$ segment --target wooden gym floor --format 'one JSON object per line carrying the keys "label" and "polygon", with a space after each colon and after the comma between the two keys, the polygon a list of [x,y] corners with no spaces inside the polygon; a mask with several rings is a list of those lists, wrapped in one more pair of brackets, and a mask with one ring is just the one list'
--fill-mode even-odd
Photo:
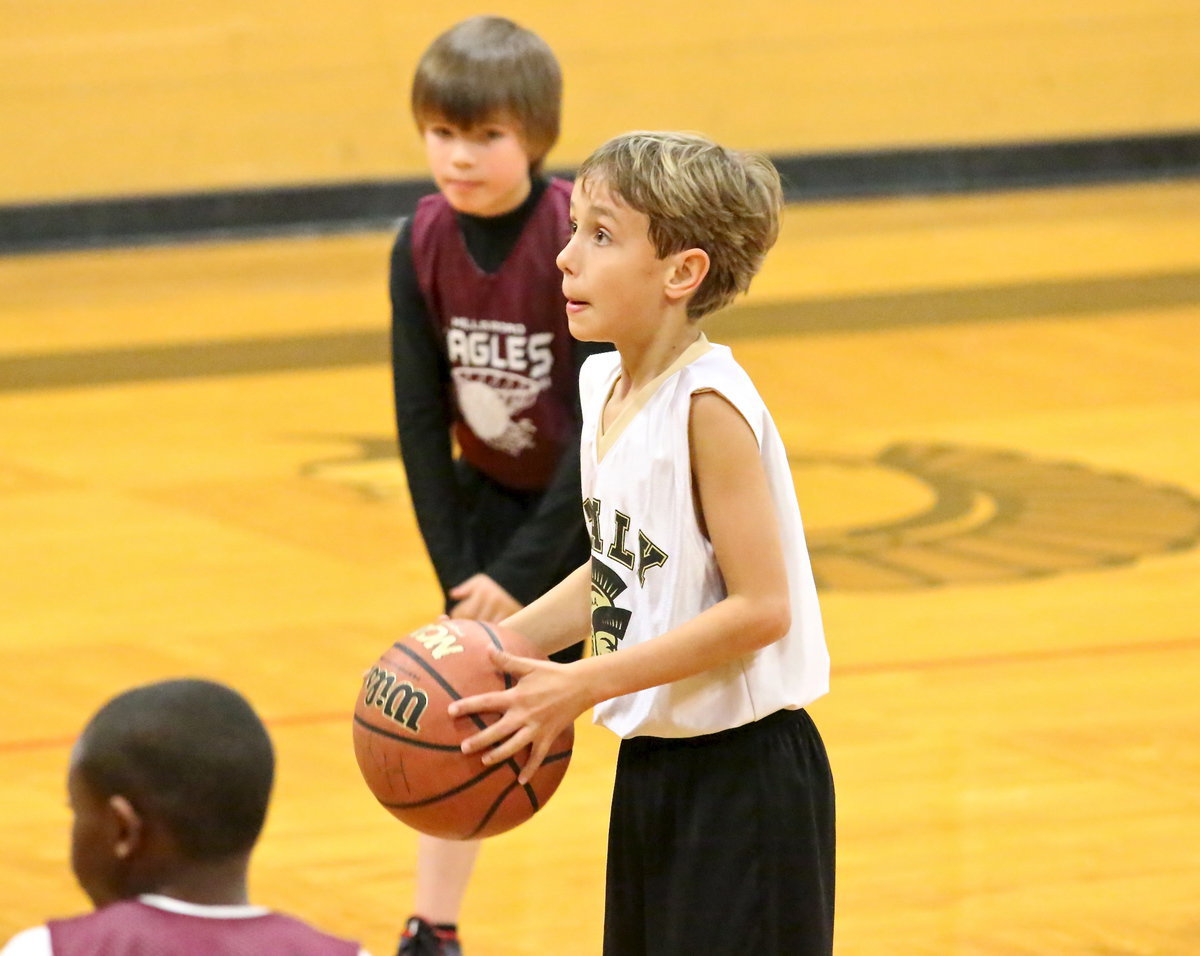
{"label": "wooden gym floor", "polygon": [[[710,325],[754,374],[792,452],[834,659],[833,693],[812,708],[831,751],[839,792],[838,952],[841,956],[1194,955],[1200,942],[1200,693],[1200,181],[797,207],[751,298]],[[243,689],[269,721],[280,755],[278,791],[252,874],[257,901],[295,911],[388,955],[411,898],[414,839],[370,799],[351,756],[349,716],[360,673],[389,640],[436,614],[437,598],[395,458],[386,360],[385,235],[371,234],[0,259],[0,600],[2,604],[0,712],[0,935],[86,906],[68,871],[64,770],[73,734],[102,700],[135,683],[182,674],[210,675]],[[616,741],[580,720],[575,760],[560,792],[537,819],[487,845],[462,920],[469,956],[581,956],[598,952],[607,798]]]}

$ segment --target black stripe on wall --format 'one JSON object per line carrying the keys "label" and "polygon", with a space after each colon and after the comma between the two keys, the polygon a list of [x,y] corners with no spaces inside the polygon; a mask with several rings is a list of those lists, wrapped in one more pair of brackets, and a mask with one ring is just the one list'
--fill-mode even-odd
{"label": "black stripe on wall", "polygon": [[790,201],[1017,189],[1200,177],[1200,130],[1165,135],[941,148],[855,152],[776,158],[777,167],[784,178]]}
{"label": "black stripe on wall", "polygon": [[[431,181],[421,179],[340,183],[0,206],[0,253],[60,250],[146,243],[385,228],[412,211],[418,198],[434,189]],[[1176,133],[1096,139],[772,156],[783,177],[788,201],[960,192],[1200,177],[1200,130]]]}

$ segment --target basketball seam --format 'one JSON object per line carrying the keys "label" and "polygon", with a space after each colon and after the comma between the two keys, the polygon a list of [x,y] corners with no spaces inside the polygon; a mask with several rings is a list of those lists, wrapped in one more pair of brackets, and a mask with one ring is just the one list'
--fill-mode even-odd
{"label": "basketball seam", "polygon": [[[542,802],[532,782],[521,784],[519,778],[522,769],[514,756],[486,768],[471,778],[449,789],[413,802],[394,802],[379,800],[382,806],[393,811],[417,809],[431,806],[469,790],[484,780],[507,767],[512,776],[465,839],[473,838],[487,827],[514,790],[521,790],[534,814],[541,808]],[[435,662],[428,661],[419,653],[402,642],[396,642],[391,646],[433,680],[452,701],[463,700],[463,695],[437,670]],[[353,720],[358,726],[376,735],[429,751],[454,752],[462,749],[457,744],[428,743],[415,736],[409,736],[383,729],[355,714]],[[483,622],[474,620],[475,625],[485,634],[495,649],[507,651],[496,631]],[[569,747],[564,750],[547,755],[541,764],[545,765],[569,759],[574,749]],[[510,673],[500,670],[504,689],[509,690],[516,686],[517,681]],[[466,714],[480,731],[489,726],[480,714]]]}
{"label": "basketball seam", "polygon": [[[393,647],[405,654],[441,686],[448,696],[455,700],[461,700],[462,696],[452,686],[417,653],[401,642],[396,642]],[[494,646],[501,650],[504,649],[495,632],[482,622],[476,622],[488,635]],[[508,759],[501,764],[496,765],[497,770],[500,766],[508,766],[516,779],[522,770],[513,757]],[[478,714],[465,715],[481,730],[488,726]],[[506,689],[511,689],[510,675],[503,673]],[[531,802],[536,809],[537,801],[531,798]],[[531,789],[526,784],[526,790]]]}
{"label": "basketball seam", "polygon": [[[454,687],[445,680],[439,672],[434,669],[417,653],[402,643],[398,642],[393,644],[393,648],[400,651],[421,667],[427,674],[439,684],[449,697],[455,700],[462,700],[462,695],[457,692]],[[485,729],[487,725],[477,714],[467,715],[476,725],[480,729]]]}
{"label": "basketball seam", "polygon": [[[535,813],[540,809],[540,802],[535,791],[529,782],[521,786]],[[478,625],[487,633],[494,646],[503,651],[506,650],[496,633],[485,622],[477,621]],[[502,672],[506,689],[511,689],[515,684],[508,672]],[[548,756],[543,760],[543,764],[562,758],[562,754]],[[508,762],[514,764],[514,771],[519,779],[519,768],[515,766],[515,761],[511,757]],[[505,795],[511,791],[511,787],[505,790]],[[486,823],[486,819],[480,824],[481,828]],[[565,755],[570,756],[571,751],[567,750]]]}
{"label": "basketball seam", "polygon": [[373,733],[407,744],[425,749],[448,752],[457,752],[461,749],[459,744],[441,744],[424,741],[414,736],[409,736],[392,732],[379,727],[364,720],[356,713],[353,717],[356,724]]}
{"label": "basketball seam", "polygon": [[[493,646],[502,651],[506,650],[503,645],[498,636],[487,624],[481,621],[475,622],[487,633],[493,644]],[[504,682],[506,690],[511,689],[515,684],[508,672],[502,672]]]}
{"label": "basketball seam", "polygon": [[[439,684],[450,698],[461,701],[462,697],[452,686],[417,653],[400,641],[392,646],[407,656]],[[522,770],[514,758],[508,758],[503,763],[495,765],[496,770],[506,766],[512,771],[515,780]],[[483,622],[476,622],[487,634],[495,647],[504,651],[503,646],[495,632]],[[464,715],[469,717],[479,730],[486,729],[487,725],[478,714]],[[524,788],[532,806],[537,810],[538,804],[530,785],[526,784]],[[506,689],[511,689],[511,679],[509,674],[503,673]],[[409,738],[396,738],[404,741]]]}
{"label": "basketball seam", "polygon": [[[475,829],[468,835],[468,839],[473,838],[482,830],[484,829],[490,820],[496,813],[507,797],[517,786],[516,781],[513,781],[499,794],[487,811],[482,817]],[[532,802],[533,810],[535,813],[539,808],[536,802]]]}
{"label": "basketball seam", "polygon": [[435,803],[453,796],[474,786],[495,772],[501,769],[504,765],[500,764],[484,770],[475,776],[454,787],[418,801],[406,802],[390,802],[380,801],[382,805],[388,808],[403,809],[417,808]]}
{"label": "basketball seam", "polygon": [[[418,801],[408,802],[388,802],[380,801],[382,805],[388,808],[405,809],[419,808],[453,796],[477,784],[496,771],[502,768],[505,764],[497,764],[453,788]],[[535,812],[540,808],[540,802],[531,784],[524,784],[522,788]],[[495,807],[518,785],[514,779],[502,792],[500,797],[484,819],[482,825],[495,813]],[[542,766],[565,759],[572,753],[568,749],[549,756],[543,762]]]}

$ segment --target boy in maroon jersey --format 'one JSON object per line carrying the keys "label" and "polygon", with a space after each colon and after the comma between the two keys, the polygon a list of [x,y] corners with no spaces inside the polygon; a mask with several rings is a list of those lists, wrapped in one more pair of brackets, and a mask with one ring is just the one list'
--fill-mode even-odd
{"label": "boy in maroon jersey", "polygon": [[87,724],[72,751],[67,784],[73,819],[71,842],[72,869],[96,908],[91,914],[54,920],[16,935],[0,952],[5,956],[136,956],[147,952],[160,956],[259,956],[264,953],[287,953],[293,956],[367,956],[358,944],[328,935],[295,918],[248,904],[246,871],[265,818],[274,774],[273,748],[263,724],[248,703],[232,689],[210,681],[185,679],[160,682],[128,690],[106,703]]}
{"label": "boy in maroon jersey", "polygon": [[[569,182],[545,176],[542,162],[559,135],[561,74],[553,52],[538,36],[502,17],[480,16],[461,22],[438,37],[419,60],[410,101],[439,193],[425,197],[402,226],[392,252],[390,276],[394,394],[400,449],[419,526],[451,617],[497,622],[546,591],[586,558],[589,546],[579,507],[578,365],[598,346],[578,344],[569,334],[556,256],[569,239]],[[414,910],[401,941],[400,956],[458,956],[457,916],[477,854],[478,842],[450,842],[420,837]],[[580,648],[572,648],[560,660],[576,659]]]}

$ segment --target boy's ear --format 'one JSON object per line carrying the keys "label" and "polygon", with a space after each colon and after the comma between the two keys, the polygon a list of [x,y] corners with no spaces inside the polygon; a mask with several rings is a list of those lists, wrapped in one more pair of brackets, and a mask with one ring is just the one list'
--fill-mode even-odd
{"label": "boy's ear", "polygon": [[669,257],[671,268],[667,278],[665,293],[669,299],[676,300],[690,297],[696,292],[709,271],[710,263],[708,254],[700,248],[692,248],[677,253]]}
{"label": "boy's ear", "polygon": [[113,827],[113,837],[112,852],[119,859],[129,859],[142,845],[145,838],[144,820],[124,795],[115,794],[108,799],[106,809]]}

